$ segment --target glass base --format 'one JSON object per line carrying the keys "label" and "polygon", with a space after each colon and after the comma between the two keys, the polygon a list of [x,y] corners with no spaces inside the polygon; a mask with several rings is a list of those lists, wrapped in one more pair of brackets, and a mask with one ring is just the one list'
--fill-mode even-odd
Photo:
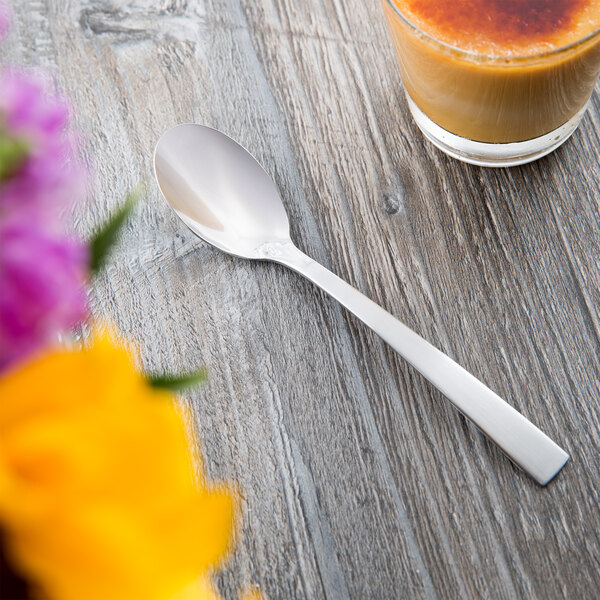
{"label": "glass base", "polygon": [[487,143],[475,141],[455,135],[437,125],[419,109],[407,93],[407,100],[412,114],[417,124],[427,139],[443,152],[456,159],[475,165],[489,167],[510,167],[532,162],[552,152],[567,140],[577,128],[588,106],[582,109],[569,121],[555,130],[543,136],[525,141],[510,143]]}

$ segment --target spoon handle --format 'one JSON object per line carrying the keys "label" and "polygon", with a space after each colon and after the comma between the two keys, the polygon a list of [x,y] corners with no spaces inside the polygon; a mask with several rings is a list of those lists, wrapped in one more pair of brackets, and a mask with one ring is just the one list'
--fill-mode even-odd
{"label": "spoon handle", "polygon": [[437,388],[467,417],[504,451],[512,461],[542,485],[546,485],[557,474],[570,457],[539,429],[487,387],[463,368],[361,293],[289,243],[281,245],[269,258],[296,271],[324,290],[365,323]]}

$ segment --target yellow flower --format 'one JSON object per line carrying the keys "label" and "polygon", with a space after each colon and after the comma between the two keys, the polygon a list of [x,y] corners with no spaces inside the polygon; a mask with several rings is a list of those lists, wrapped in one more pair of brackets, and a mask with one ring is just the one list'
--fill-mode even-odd
{"label": "yellow flower", "polygon": [[187,599],[216,598],[208,574],[226,555],[232,535],[234,504],[230,490],[208,486],[190,457],[185,430],[168,393],[151,388],[135,370],[128,352],[101,336],[86,350],[52,352],[0,378],[0,528],[4,533],[6,549],[15,567],[50,600],[169,600],[178,594]]}

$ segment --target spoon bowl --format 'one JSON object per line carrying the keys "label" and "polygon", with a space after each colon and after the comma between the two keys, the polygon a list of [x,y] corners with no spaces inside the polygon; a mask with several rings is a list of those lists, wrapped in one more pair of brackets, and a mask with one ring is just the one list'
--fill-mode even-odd
{"label": "spoon bowl", "polygon": [[154,155],[154,165],[157,182],[165,198],[183,221],[194,233],[209,243],[230,254],[249,259],[263,259],[263,248],[267,245],[290,242],[289,221],[277,187],[259,163],[241,146],[231,138],[212,128],[194,124],[183,124],[166,131],[157,143]]}

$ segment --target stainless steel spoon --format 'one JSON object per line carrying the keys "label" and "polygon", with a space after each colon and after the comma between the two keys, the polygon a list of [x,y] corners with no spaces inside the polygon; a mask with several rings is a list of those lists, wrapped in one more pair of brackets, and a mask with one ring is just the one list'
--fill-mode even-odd
{"label": "stainless steel spoon", "polygon": [[470,419],[520,467],[542,485],[546,485],[560,470],[569,458],[566,453],[534,425],[468,372],[358,291],[296,248],[290,239],[288,218],[277,188],[258,162],[241,146],[221,132],[201,125],[184,124],[167,131],[157,143],[154,158],[155,174],[163,195],[185,224],[199,237],[227,253],[248,259],[269,260],[282,264],[300,273],[332,296],[373,330],[436,387],[466,416]]}

